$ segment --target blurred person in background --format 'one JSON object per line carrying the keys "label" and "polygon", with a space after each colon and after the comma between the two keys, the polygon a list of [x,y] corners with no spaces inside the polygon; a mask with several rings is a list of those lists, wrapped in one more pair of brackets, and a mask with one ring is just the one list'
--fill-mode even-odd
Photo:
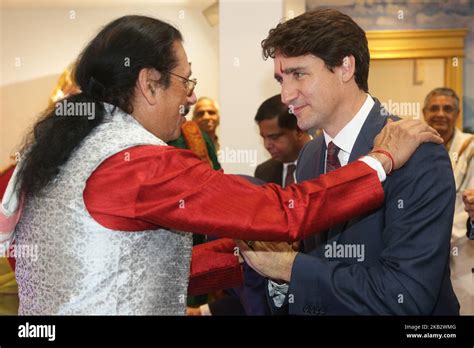
{"label": "blurred person in background", "polygon": [[199,127],[210,137],[214,145],[216,152],[218,152],[220,148],[218,137],[216,131],[220,123],[220,118],[219,107],[216,101],[208,97],[200,97],[197,102],[194,108],[192,120],[198,123]]}
{"label": "blurred person in background", "polygon": [[474,259],[474,241],[469,239],[466,234],[466,221],[468,230],[472,230],[470,217],[464,206],[463,195],[466,201],[466,207],[469,211],[470,203],[474,203],[474,164],[472,160],[474,153],[473,134],[463,132],[456,127],[456,122],[460,116],[459,98],[453,89],[445,87],[439,87],[429,92],[425,98],[423,110],[424,119],[430,126],[437,130],[442,137],[446,148],[449,154],[454,175],[456,188],[456,198],[452,232],[450,261],[451,265],[451,278],[454,290],[460,303],[460,315],[474,315],[474,283],[473,279]]}

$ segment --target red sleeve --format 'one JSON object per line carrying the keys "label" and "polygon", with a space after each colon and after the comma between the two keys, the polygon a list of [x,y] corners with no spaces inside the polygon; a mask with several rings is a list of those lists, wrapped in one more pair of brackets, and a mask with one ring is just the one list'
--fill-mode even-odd
{"label": "red sleeve", "polygon": [[[0,201],[2,200],[10,179],[12,175],[15,168],[13,165],[11,168],[10,168],[0,175]],[[12,269],[15,270],[15,258],[11,257],[8,257],[8,261]],[[11,244],[10,249],[12,246]]]}
{"label": "red sleeve", "polygon": [[12,175],[15,168],[16,167],[12,166],[4,172],[2,170],[2,173],[0,175],[0,200],[3,199],[3,196],[7,187],[9,181]]}
{"label": "red sleeve", "polygon": [[339,223],[367,213],[379,207],[383,202],[383,190],[375,171],[359,160],[319,178],[283,189],[275,184],[256,186],[237,176],[225,175],[220,171],[215,171],[206,163],[199,160],[192,152],[171,147],[146,145],[126,149],[103,162],[88,180],[84,194],[85,204],[92,216],[103,226],[117,230],[140,230],[161,227],[236,239],[271,241],[288,241],[301,240]]}
{"label": "red sleeve", "polygon": [[193,296],[198,295],[205,294],[219,290],[241,286],[243,283],[243,275],[241,267],[238,260],[238,257],[234,255],[234,249],[237,245],[230,239],[219,239],[214,241],[198,245],[193,248],[191,263],[191,271],[188,288],[188,293]]}

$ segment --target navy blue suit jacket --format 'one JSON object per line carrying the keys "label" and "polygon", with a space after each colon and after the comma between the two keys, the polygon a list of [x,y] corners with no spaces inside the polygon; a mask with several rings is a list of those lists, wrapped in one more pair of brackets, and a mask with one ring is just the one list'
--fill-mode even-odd
{"label": "navy blue suit jacket", "polygon": [[[290,286],[285,305],[279,310],[273,307],[276,312],[287,311],[291,314],[308,315],[459,315],[459,305],[451,286],[449,263],[450,242],[455,198],[455,186],[449,157],[443,146],[430,143],[421,145],[410,160],[400,169],[387,178],[383,185],[385,196],[385,206],[370,214],[336,226],[327,232],[304,241],[304,252],[298,254],[293,265]],[[296,174],[298,182],[314,178],[324,173],[324,167],[326,146],[323,134],[306,145],[300,155]],[[357,138],[350,157],[351,162],[368,153],[373,147],[373,140],[387,122],[386,112],[381,112],[381,104],[376,101]]]}
{"label": "navy blue suit jacket", "polygon": [[275,183],[283,187],[283,170],[284,166],[282,162],[272,159],[270,159],[260,164],[256,167],[254,177],[264,181],[266,183]]}

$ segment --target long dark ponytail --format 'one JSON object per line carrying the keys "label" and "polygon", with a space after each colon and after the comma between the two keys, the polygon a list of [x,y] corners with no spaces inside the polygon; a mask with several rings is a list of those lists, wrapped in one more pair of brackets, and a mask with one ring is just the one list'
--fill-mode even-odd
{"label": "long dark ponytail", "polygon": [[[75,67],[74,79],[82,92],[66,98],[48,109],[34,126],[32,132],[22,147],[21,165],[19,174],[21,189],[27,195],[38,194],[59,172],[61,167],[68,159],[73,151],[92,130],[103,121],[105,111],[102,102],[113,104],[129,114],[133,112],[133,95],[139,72],[144,68],[154,68],[163,74],[159,83],[166,89],[169,85],[169,73],[177,64],[173,49],[173,42],[182,40],[182,36],[177,29],[168,24],[153,18],[142,16],[124,16],[106,25],[86,47],[79,57]],[[58,115],[58,109],[63,105],[72,105],[87,105],[94,111],[94,115],[82,115],[78,114]]]}

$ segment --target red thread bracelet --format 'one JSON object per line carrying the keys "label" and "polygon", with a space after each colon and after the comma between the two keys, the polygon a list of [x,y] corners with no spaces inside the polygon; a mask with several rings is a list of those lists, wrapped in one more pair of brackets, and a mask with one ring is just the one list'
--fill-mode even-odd
{"label": "red thread bracelet", "polygon": [[390,159],[391,163],[391,167],[387,175],[391,175],[392,172],[394,167],[394,161],[393,157],[388,151],[381,149],[376,149],[371,151],[373,153],[380,153],[386,156]]}

